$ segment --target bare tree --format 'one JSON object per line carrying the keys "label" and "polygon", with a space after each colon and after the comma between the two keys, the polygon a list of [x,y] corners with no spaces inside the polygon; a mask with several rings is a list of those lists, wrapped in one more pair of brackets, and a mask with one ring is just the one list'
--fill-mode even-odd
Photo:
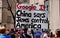
{"label": "bare tree", "polygon": [[[8,11],[10,11],[11,14],[13,18],[14,22],[14,28],[15,26],[15,15],[13,13],[12,8],[12,4],[10,4],[8,0],[7,0],[8,8],[7,7]],[[23,1],[25,0],[14,0],[17,2],[21,4],[21,3],[26,2],[27,2],[27,0]]]}
{"label": "bare tree", "polygon": [[12,11],[12,6],[10,5],[8,0],[7,0],[8,8],[8,12],[9,10],[12,15],[14,22],[14,28],[15,26],[15,16]]}

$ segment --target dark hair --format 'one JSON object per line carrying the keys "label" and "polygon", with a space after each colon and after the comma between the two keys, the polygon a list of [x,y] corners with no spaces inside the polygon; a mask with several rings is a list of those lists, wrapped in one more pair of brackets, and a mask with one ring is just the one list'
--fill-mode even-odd
{"label": "dark hair", "polygon": [[14,29],[12,27],[11,32],[14,32]]}
{"label": "dark hair", "polygon": [[23,30],[25,35],[26,33],[27,35],[27,30],[29,29],[25,28]]}
{"label": "dark hair", "polygon": [[60,37],[60,29],[56,29],[55,34],[56,32],[57,37]]}
{"label": "dark hair", "polygon": [[[3,26],[0,26],[1,28],[0,29],[0,33],[4,34],[6,30],[7,29]],[[2,28],[3,27],[5,28]]]}
{"label": "dark hair", "polygon": [[26,31],[29,29],[25,28],[22,30]]}
{"label": "dark hair", "polygon": [[49,31],[47,30],[45,30],[45,33],[49,33]]}
{"label": "dark hair", "polygon": [[56,33],[57,37],[60,37],[60,31],[57,31]]}

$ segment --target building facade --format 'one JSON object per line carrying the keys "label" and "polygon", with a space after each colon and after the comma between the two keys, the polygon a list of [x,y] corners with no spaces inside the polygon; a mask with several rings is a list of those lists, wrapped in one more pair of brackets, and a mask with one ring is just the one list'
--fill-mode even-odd
{"label": "building facade", "polygon": [[[60,28],[60,19],[59,21],[60,17],[60,15],[59,11],[60,13],[59,8],[60,8],[59,5],[60,0],[48,0],[49,2],[49,13],[48,17],[49,21],[49,26],[52,32],[55,32],[56,29]],[[2,5],[0,5],[1,6],[2,6],[2,9],[0,8],[2,11],[0,13],[1,13],[0,17],[1,15],[0,19],[2,20],[2,25],[6,24],[7,28],[14,28],[14,23],[13,18],[10,11],[9,12],[8,7],[7,0],[1,0],[2,4]],[[27,0],[26,1],[22,1],[20,0],[20,3],[24,3],[22,2],[26,3],[33,4],[37,3],[42,4],[44,5],[44,1],[48,1],[46,0],[37,0],[39,1],[35,0],[31,0],[27,1]],[[12,7],[12,11],[15,16],[16,11],[15,13],[16,10],[15,5],[16,7],[16,2],[19,0],[15,1],[17,0],[8,0],[10,4]]]}
{"label": "building facade", "polygon": [[59,11],[60,5],[59,7],[60,2],[59,4],[60,0],[49,0],[49,14],[50,26],[51,31],[55,32],[55,30],[59,28],[60,30],[60,11],[59,13],[60,9]]}
{"label": "building facade", "polygon": [[[10,4],[12,12],[15,16],[15,8],[16,4],[15,6],[15,0],[10,0],[6,1],[8,0],[2,0],[2,25],[6,25],[7,28],[14,28],[14,23],[12,15],[10,10],[8,9],[10,9],[9,7]],[[9,4],[8,6],[8,1],[9,3]]]}
{"label": "building facade", "polygon": [[0,26],[2,23],[2,0],[0,0]]}

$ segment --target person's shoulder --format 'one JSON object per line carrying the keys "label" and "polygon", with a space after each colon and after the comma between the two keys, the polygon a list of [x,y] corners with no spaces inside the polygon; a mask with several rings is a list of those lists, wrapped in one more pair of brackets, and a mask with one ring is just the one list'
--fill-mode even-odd
{"label": "person's shoulder", "polygon": [[0,38],[5,38],[5,36],[0,36]]}
{"label": "person's shoulder", "polygon": [[5,35],[6,38],[12,38],[8,35]]}
{"label": "person's shoulder", "polygon": [[3,36],[6,38],[12,38],[9,36]]}
{"label": "person's shoulder", "polygon": [[10,38],[10,36],[5,35],[1,35],[0,38]]}

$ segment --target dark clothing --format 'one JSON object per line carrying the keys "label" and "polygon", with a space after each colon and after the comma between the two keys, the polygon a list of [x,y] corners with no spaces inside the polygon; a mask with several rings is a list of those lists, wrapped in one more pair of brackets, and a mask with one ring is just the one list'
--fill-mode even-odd
{"label": "dark clothing", "polygon": [[11,38],[11,37],[5,34],[1,34],[0,37],[1,38]]}
{"label": "dark clothing", "polygon": [[34,38],[34,31],[32,29],[31,31],[33,38]]}
{"label": "dark clothing", "polygon": [[19,38],[30,38],[32,37],[26,34],[25,35],[21,35],[21,37]]}
{"label": "dark clothing", "polygon": [[15,38],[15,34],[13,33],[10,34],[11,38]]}
{"label": "dark clothing", "polygon": [[34,38],[42,38],[42,32],[36,31],[34,34]]}

